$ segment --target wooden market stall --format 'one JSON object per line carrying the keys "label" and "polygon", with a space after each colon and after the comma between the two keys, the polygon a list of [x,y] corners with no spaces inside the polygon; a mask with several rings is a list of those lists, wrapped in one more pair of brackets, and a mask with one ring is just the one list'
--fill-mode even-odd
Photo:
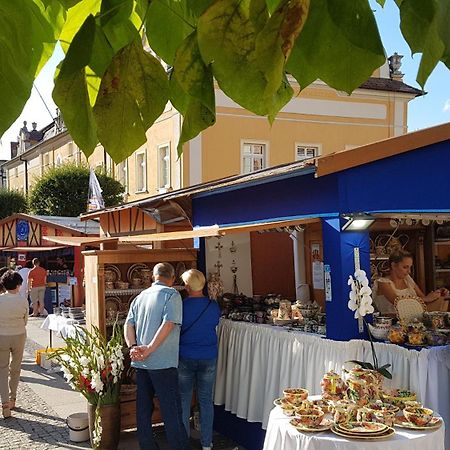
{"label": "wooden market stall", "polygon": [[[236,269],[239,252],[251,255],[238,268],[239,283],[250,280],[248,295],[258,294],[283,280],[285,285],[294,285],[293,295],[298,298],[296,269],[288,273],[284,268],[284,259],[299,261],[305,272],[302,279],[309,287],[310,294],[326,311],[326,342],[318,335],[289,333],[272,327],[223,320],[219,328],[219,358],[216,385],[216,428],[249,449],[260,449],[273,399],[287,386],[304,386],[314,393],[320,392],[318,374],[339,366],[345,360],[366,356],[368,347],[356,321],[347,306],[349,289],[347,279],[355,270],[355,248],[359,252],[361,266],[367,273],[388,255],[378,254],[374,241],[391,227],[391,220],[405,220],[398,231],[408,236],[409,248],[416,253],[416,278],[425,290],[450,284],[444,279],[447,260],[444,239],[450,239],[440,227],[450,220],[450,203],[446,193],[450,188],[450,181],[446,172],[438,169],[450,165],[450,124],[440,126],[305,162],[298,162],[187,188],[85,216],[85,218],[100,217],[104,235],[119,237],[119,247],[125,243],[156,248],[190,246],[199,239],[198,267],[203,270],[222,270],[222,260],[208,260],[208,254],[226,252],[231,262],[227,270]],[[383,356],[383,363],[393,363],[397,374],[394,380],[398,387],[415,389],[423,402],[450,421],[450,368],[442,362],[450,358],[450,346],[418,352],[390,344],[375,344]],[[372,230],[346,231],[345,224],[361,212],[377,219]],[[289,247],[282,232],[295,233],[301,245]],[[256,234],[265,231],[279,233],[275,244]],[[267,350],[266,339],[275,344],[275,354]],[[231,236],[225,247],[216,237]],[[249,234],[245,243],[237,239],[244,232]],[[151,227],[144,227],[150,217],[156,221]],[[126,224],[126,232],[116,225],[119,221]],[[450,445],[450,432],[447,430],[446,443]],[[434,261],[432,271],[428,270],[430,259]],[[242,276],[244,265],[251,270]],[[308,250],[301,255],[301,248]]]}
{"label": "wooden market stall", "polygon": [[83,277],[81,254],[80,248],[75,247],[71,244],[71,240],[89,240],[99,236],[99,227],[97,223],[91,220],[82,222],[79,217],[65,217],[30,215],[21,212],[0,220],[0,264],[12,267],[25,264],[26,261],[38,257],[41,261],[43,267],[47,269],[48,273],[47,279],[48,287],[46,294],[46,308],[48,312],[52,312],[53,306],[65,301],[70,306],[80,306],[84,302]]}

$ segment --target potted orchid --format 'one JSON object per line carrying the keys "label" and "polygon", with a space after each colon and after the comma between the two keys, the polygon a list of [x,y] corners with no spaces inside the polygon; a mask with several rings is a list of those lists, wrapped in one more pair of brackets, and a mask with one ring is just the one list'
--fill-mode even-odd
{"label": "potted orchid", "polygon": [[64,376],[71,388],[81,393],[88,400],[88,409],[91,441],[93,449],[117,449],[120,435],[120,382],[124,366],[123,337],[121,328],[116,324],[113,328],[112,337],[108,340],[96,326],[90,331],[78,328],[74,337],[68,337],[64,339],[66,347],[57,350],[49,356],[61,366]]}
{"label": "potted orchid", "polygon": [[[348,307],[351,311],[354,311],[354,319],[361,320],[366,327],[368,329],[368,325],[365,316],[374,312],[372,297],[372,290],[369,285],[369,281],[365,271],[358,268],[354,273],[354,276],[350,275],[348,281],[350,288]],[[364,369],[368,369],[376,371],[388,379],[392,379],[392,374],[387,370],[391,365],[387,364],[380,367],[378,361],[370,330],[368,330],[368,336],[370,341],[372,353],[373,363],[352,360],[351,362],[359,365]]]}

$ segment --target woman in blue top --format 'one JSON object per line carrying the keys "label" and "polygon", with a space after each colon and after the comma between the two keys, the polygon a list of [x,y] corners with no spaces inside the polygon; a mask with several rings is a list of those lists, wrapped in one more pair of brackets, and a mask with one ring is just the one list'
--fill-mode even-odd
{"label": "woman in blue top", "polygon": [[217,355],[218,351],[216,327],[219,323],[220,309],[217,303],[204,296],[202,292],[205,284],[205,276],[198,270],[192,269],[182,273],[182,278],[185,284],[188,295],[183,301],[183,315],[180,339],[179,365],[178,372],[182,406],[183,422],[189,435],[189,421],[193,387],[196,386],[200,410],[201,443],[203,450],[210,450],[212,446],[213,412],[213,391],[216,373]]}

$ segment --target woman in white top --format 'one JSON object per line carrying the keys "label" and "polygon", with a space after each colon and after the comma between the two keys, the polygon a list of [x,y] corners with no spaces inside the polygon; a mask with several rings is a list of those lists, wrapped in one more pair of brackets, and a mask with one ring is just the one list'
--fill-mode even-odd
{"label": "woman in white top", "polygon": [[11,409],[15,408],[15,403],[26,336],[26,326],[28,318],[28,301],[19,294],[19,290],[22,283],[22,278],[20,274],[12,270],[9,270],[0,277],[0,286],[5,292],[0,295],[0,395],[2,403],[2,412],[5,419],[11,416]]}
{"label": "woman in white top", "polygon": [[18,272],[21,276],[23,280],[22,284],[20,288],[19,294],[25,298],[26,299],[28,299],[29,292],[28,285],[28,275],[30,271],[33,267],[32,261],[31,260],[27,260],[25,266],[18,271]]}
{"label": "woman in white top", "polygon": [[433,291],[426,296],[416,284],[410,275],[413,259],[412,254],[403,250],[391,254],[389,258],[390,270],[389,274],[385,277],[379,278],[374,282],[373,291],[373,296],[375,304],[380,313],[390,315],[396,313],[394,306],[395,299],[398,297],[419,297],[423,299],[425,303],[430,303],[438,300],[448,295],[447,289],[440,289]]}

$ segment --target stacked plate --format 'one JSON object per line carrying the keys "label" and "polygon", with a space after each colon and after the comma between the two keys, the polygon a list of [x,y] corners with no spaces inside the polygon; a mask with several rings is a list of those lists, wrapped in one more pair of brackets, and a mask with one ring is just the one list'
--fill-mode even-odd
{"label": "stacked plate", "polygon": [[70,318],[78,320],[83,320],[85,317],[83,309],[80,307],[70,307],[68,308],[68,312],[69,318]]}
{"label": "stacked plate", "polygon": [[350,439],[364,439],[371,440],[384,439],[390,437],[395,433],[394,429],[384,424],[372,422],[351,422],[347,423],[335,424],[330,428],[332,432],[340,436]]}
{"label": "stacked plate", "polygon": [[396,417],[394,425],[399,427],[412,429],[415,430],[426,430],[435,429],[439,428],[442,424],[442,419],[438,417],[433,417],[429,423],[425,425],[421,426],[414,424],[410,422],[402,415]]}

